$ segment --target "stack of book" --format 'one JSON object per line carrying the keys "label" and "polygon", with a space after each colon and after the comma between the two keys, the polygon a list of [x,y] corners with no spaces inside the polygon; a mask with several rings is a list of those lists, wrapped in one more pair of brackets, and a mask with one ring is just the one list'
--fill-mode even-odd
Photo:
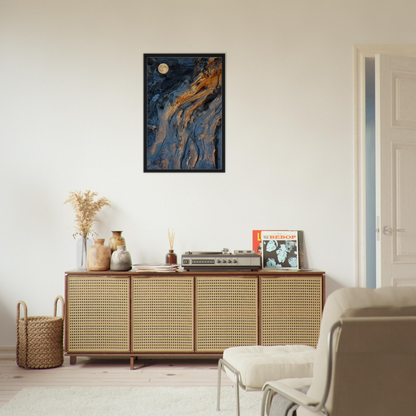
{"label": "stack of book", "polygon": [[161,264],[136,264],[132,266],[132,271],[139,272],[150,272],[148,271],[155,272],[176,272],[179,266],[179,265],[175,264],[171,265]]}

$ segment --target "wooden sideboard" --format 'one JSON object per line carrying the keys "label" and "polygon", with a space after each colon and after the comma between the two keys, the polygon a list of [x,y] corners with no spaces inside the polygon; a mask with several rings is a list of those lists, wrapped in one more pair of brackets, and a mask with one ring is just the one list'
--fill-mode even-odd
{"label": "wooden sideboard", "polygon": [[175,273],[141,272],[85,272],[77,270],[65,273],[65,297],[66,303],[65,326],[65,354],[70,357],[71,364],[75,364],[77,356],[129,356],[132,369],[135,357],[158,356],[220,357],[225,348],[242,345],[273,345],[300,344],[316,346],[319,334],[321,316],[325,298],[325,275],[323,271],[272,272],[261,270],[254,272],[179,272]]}

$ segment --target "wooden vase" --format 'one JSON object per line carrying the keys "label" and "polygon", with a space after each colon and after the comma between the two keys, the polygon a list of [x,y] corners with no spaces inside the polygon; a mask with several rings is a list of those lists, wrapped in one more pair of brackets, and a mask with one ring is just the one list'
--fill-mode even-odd
{"label": "wooden vase", "polygon": [[94,271],[105,271],[110,269],[111,251],[109,247],[104,245],[105,239],[94,239],[94,245],[88,248],[87,257],[87,270]]}

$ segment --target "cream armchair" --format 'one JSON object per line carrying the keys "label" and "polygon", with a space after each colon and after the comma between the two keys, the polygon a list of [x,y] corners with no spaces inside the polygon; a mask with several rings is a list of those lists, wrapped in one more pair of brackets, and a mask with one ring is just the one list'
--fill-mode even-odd
{"label": "cream armchair", "polygon": [[[403,416],[416,415],[416,287],[391,287],[376,289],[352,288],[340,289],[329,296],[325,306],[321,324],[320,336],[316,352],[312,379],[286,379],[266,383],[263,388],[264,392],[261,414],[267,414],[271,416],[281,416],[279,405],[282,396],[299,405],[296,416],[326,415],[333,416]],[[298,390],[307,385],[311,386],[305,394]]]}

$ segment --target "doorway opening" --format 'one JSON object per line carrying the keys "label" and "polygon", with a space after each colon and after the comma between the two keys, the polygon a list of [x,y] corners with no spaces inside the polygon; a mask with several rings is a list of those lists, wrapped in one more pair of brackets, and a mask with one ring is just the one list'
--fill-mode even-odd
{"label": "doorway opening", "polygon": [[[379,285],[377,273],[381,271],[376,269],[375,265],[379,259],[374,260],[374,251],[372,247],[377,237],[376,229],[378,224],[374,221],[375,211],[371,206],[371,201],[375,193],[375,187],[369,182],[374,169],[366,164],[371,164],[371,153],[372,139],[366,140],[366,136],[371,134],[375,129],[371,122],[371,114],[368,115],[368,126],[367,122],[367,106],[371,106],[371,97],[375,97],[375,94],[368,94],[369,101],[367,104],[366,86],[366,72],[374,75],[373,69],[370,70],[370,65],[374,66],[368,58],[374,59],[376,54],[397,55],[411,57],[416,57],[416,45],[354,45],[354,169],[354,196],[355,216],[354,227],[355,245],[354,249],[355,265],[355,286],[362,287],[374,287],[374,272],[376,272],[376,285]],[[370,63],[367,68],[366,62]]]}
{"label": "doorway opening", "polygon": [[375,134],[375,58],[367,57],[365,60],[365,106],[366,110],[365,119],[365,163],[366,167],[365,171],[366,195],[366,287],[376,289],[376,194],[376,175]]}

